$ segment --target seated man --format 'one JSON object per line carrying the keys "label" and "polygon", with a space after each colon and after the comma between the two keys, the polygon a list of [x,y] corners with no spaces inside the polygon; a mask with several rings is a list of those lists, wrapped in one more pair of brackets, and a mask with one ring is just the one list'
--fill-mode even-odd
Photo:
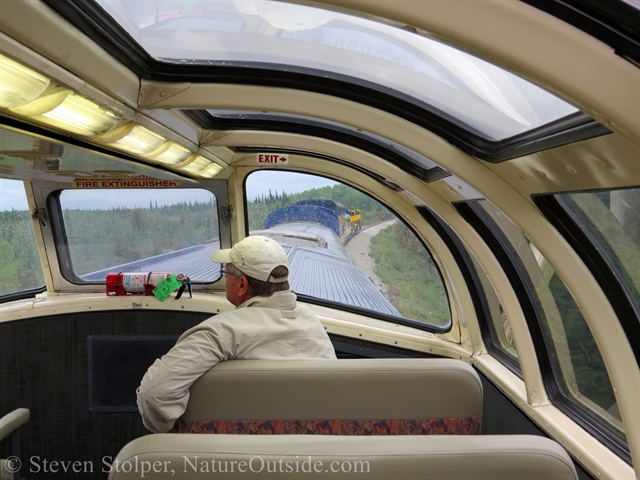
{"label": "seated man", "polygon": [[154,433],[161,433],[171,430],[175,422],[185,411],[189,398],[189,389],[193,382],[218,362],[237,359],[336,359],[335,352],[328,336],[318,318],[305,306],[297,305],[295,293],[288,289],[288,259],[282,247],[272,239],[262,236],[249,236],[231,248],[217,251],[211,257],[212,261],[226,265],[226,298],[236,306],[235,310],[219,314],[186,331],[171,350],[148,369],[137,391],[137,403],[145,426]]}

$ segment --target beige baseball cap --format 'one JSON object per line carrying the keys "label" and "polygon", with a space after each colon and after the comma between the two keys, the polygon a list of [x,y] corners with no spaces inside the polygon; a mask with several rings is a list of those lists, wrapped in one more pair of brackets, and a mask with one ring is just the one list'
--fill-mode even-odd
{"label": "beige baseball cap", "polygon": [[213,253],[211,260],[216,263],[226,264],[231,263],[242,272],[247,275],[263,282],[280,283],[285,282],[289,276],[274,278],[269,277],[275,267],[284,266],[289,269],[288,259],[284,250],[275,240],[264,236],[249,236],[236,244],[230,249],[222,249]]}

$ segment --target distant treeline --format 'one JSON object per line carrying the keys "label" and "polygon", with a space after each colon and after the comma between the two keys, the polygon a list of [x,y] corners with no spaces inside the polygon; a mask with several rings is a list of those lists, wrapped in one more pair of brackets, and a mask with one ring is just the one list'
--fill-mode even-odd
{"label": "distant treeline", "polygon": [[[185,202],[167,206],[159,206],[150,203],[148,208],[133,208],[119,207],[103,210],[63,209],[64,226],[68,240],[72,267],[76,274],[80,275],[196,245],[218,240],[219,235],[217,206],[215,201],[207,202]],[[3,274],[0,278],[0,295],[26,290],[44,285],[44,279],[29,211],[0,211],[0,262]]]}
{"label": "distant treeline", "polygon": [[331,199],[349,208],[359,209],[363,211],[362,224],[366,225],[394,218],[393,214],[381,204],[369,196],[346,185],[339,184],[337,185],[311,189],[300,193],[290,194],[283,191],[279,193],[269,191],[269,195],[262,195],[248,203],[249,230],[264,230],[264,220],[271,211],[294,204],[300,200],[315,198]]}
{"label": "distant treeline", "polygon": [[155,206],[150,202],[149,208],[134,208],[118,207],[106,210],[64,209],[63,215],[74,271],[80,275],[169,252],[217,240],[219,236],[217,205],[214,200],[210,202],[184,202],[166,206]]}
{"label": "distant treeline", "polygon": [[37,288],[44,285],[43,273],[38,253],[30,211],[0,211],[0,265],[2,269],[2,275],[0,275],[0,295]]}
{"label": "distant treeline", "polygon": [[[149,200],[149,207],[118,207],[107,209],[63,209],[64,226],[68,240],[73,271],[78,275],[84,274],[215,240],[219,237],[217,204],[213,199],[209,202],[183,202],[163,207]],[[4,272],[0,279],[0,295],[16,292],[45,285],[29,211],[0,211],[0,262]],[[279,193],[264,195],[249,203],[250,230],[263,229],[265,215],[278,208],[294,204],[297,200],[313,198],[330,198],[348,207],[364,210],[363,223],[374,223],[381,220],[392,218],[392,214],[380,204],[368,196],[345,185],[336,185],[293,194]]]}

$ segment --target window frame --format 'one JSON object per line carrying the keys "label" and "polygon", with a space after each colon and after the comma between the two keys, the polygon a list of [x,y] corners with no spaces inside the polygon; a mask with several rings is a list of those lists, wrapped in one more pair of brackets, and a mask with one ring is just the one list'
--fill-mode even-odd
{"label": "window frame", "polygon": [[435,257],[422,239],[416,232],[395,210],[379,199],[364,191],[352,185],[323,174],[299,171],[292,169],[285,169],[255,168],[250,171],[244,176],[242,184],[244,215],[244,235],[249,237],[249,221],[247,191],[247,179],[254,173],[263,171],[296,173],[325,178],[335,181],[354,189],[378,202],[393,214],[416,238],[431,258],[437,270],[445,292],[451,321],[447,327],[441,327],[412,319],[387,315],[379,312],[303,294],[296,293],[299,299],[307,303],[322,306],[369,317],[384,321],[414,328],[432,333],[443,334],[450,332],[454,324],[451,305],[450,293],[443,276],[442,270]]}
{"label": "window frame", "polygon": [[[57,258],[60,276],[65,281],[69,283],[71,287],[93,287],[105,285],[107,279],[100,281],[91,281],[80,278],[73,269],[71,256],[63,214],[60,196],[65,190],[74,191],[70,188],[56,188],[45,193],[46,199],[46,208],[49,214],[52,238]],[[226,180],[209,180],[197,185],[183,185],[180,190],[204,190],[212,194],[216,200],[218,219],[219,236],[221,248],[227,248],[230,243],[230,229],[228,224],[224,222],[222,213],[227,207],[228,202],[227,195]],[[221,276],[210,282],[197,282],[206,288],[219,283],[223,277]],[[68,289],[57,287],[55,291],[68,291]],[[167,190],[165,189],[149,189],[153,190]]]}
{"label": "window frame", "polygon": [[466,248],[456,233],[427,206],[418,206],[418,210],[445,242],[454,257],[463,276],[473,302],[483,341],[488,352],[513,373],[521,379],[523,379],[520,363],[505,352],[496,342],[493,336],[491,324],[492,318],[488,301],[477,270]]}
{"label": "window frame", "polygon": [[528,286],[529,278],[527,273],[523,273],[525,268],[521,263],[519,255],[511,252],[512,248],[511,243],[502,233],[499,227],[490,225],[484,221],[478,211],[483,209],[478,204],[478,199],[468,201],[456,202],[452,204],[461,215],[474,229],[495,255],[496,259],[504,271],[512,286],[520,304],[528,327],[530,332],[538,360],[544,388],[552,404],[628,464],[632,466],[630,451],[627,440],[619,436],[594,416],[581,409],[565,396],[560,386],[551,358],[551,353],[547,344],[541,319],[538,312],[539,307],[537,298]]}
{"label": "window frame", "polygon": [[0,304],[15,301],[27,299],[34,298],[39,294],[43,293],[47,290],[46,286],[39,287],[3,295],[0,296]]}
{"label": "window frame", "polygon": [[526,3],[555,17],[573,26],[598,39],[613,48],[616,54],[622,57],[627,57],[640,64],[640,36],[637,29],[637,23],[640,16],[637,8],[622,1],[612,2],[596,2],[592,0],[546,1],[542,0],[521,0]]}
{"label": "window frame", "polygon": [[[448,177],[450,173],[427,158],[415,152],[405,149],[401,146],[370,133],[345,125],[313,118],[281,114],[250,113],[238,111],[236,115],[217,116],[210,113],[206,110],[188,110],[184,112],[205,128],[213,130],[246,130],[269,131],[293,133],[326,139],[349,145],[377,156],[397,166],[404,171],[428,183]],[[258,147],[241,146],[233,148],[236,152],[253,153],[265,150]],[[332,159],[337,162],[345,162],[340,159]],[[433,163],[433,167],[428,167],[426,163]]]}

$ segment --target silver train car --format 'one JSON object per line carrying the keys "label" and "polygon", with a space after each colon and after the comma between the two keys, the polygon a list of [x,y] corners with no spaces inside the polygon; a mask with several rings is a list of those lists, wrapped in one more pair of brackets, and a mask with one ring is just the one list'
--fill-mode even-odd
{"label": "silver train car", "polygon": [[315,198],[317,199],[298,200],[294,205],[273,211],[265,219],[265,228],[270,228],[279,224],[299,221],[316,223],[324,225],[332,230],[338,235],[341,242],[345,245],[349,240],[357,231],[360,226],[360,219],[354,209],[348,209],[343,205],[332,200],[328,199]]}

